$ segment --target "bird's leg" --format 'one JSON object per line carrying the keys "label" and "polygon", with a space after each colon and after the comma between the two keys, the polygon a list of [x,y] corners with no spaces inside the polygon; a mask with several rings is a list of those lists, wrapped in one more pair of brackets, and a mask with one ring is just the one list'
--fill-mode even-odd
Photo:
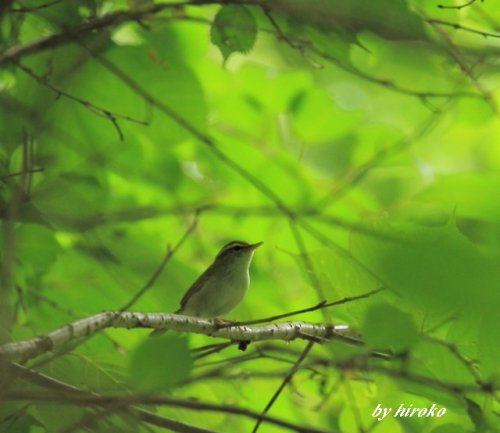
{"label": "bird's leg", "polygon": [[223,319],[219,317],[214,317],[216,318],[213,318],[214,325],[215,325],[217,329],[224,328],[238,323],[237,321],[227,320]]}

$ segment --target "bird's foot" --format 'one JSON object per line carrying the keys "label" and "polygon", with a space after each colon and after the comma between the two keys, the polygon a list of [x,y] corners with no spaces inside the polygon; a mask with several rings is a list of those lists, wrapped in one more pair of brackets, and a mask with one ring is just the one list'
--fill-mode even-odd
{"label": "bird's foot", "polygon": [[226,320],[219,317],[215,317],[213,320],[214,324],[215,325],[217,329],[228,327],[238,323],[238,322],[230,320]]}

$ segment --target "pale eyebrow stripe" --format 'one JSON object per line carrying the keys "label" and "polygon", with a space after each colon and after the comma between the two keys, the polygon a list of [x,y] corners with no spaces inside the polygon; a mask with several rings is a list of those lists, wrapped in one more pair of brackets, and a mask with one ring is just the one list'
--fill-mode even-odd
{"label": "pale eyebrow stripe", "polygon": [[245,242],[241,241],[234,241],[224,246],[217,256],[217,257],[221,255],[221,254],[234,247],[234,246],[238,246],[238,245],[243,247],[249,245]]}

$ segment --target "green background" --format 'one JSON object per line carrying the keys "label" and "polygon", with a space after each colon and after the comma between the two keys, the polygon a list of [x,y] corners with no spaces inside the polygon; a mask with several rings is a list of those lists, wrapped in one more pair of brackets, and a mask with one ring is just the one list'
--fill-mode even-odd
{"label": "green background", "polygon": [[[188,5],[142,1],[59,1],[50,6],[43,0],[7,2],[2,14],[0,64],[0,205],[2,254],[1,341],[27,339],[91,314],[122,307],[144,286],[167,252],[198,222],[152,286],[129,310],[173,312],[186,289],[227,241],[266,242],[256,253],[251,270],[252,285],[244,301],[227,319],[252,320],[358,295],[380,287],[385,290],[366,299],[299,316],[299,320],[344,324],[366,344],[358,346],[335,340],[315,345],[268,414],[330,432],[492,432],[500,430],[498,390],[500,350],[500,132],[498,114],[500,9],[491,0],[460,8],[442,8],[434,1],[306,0]],[[148,339],[148,330],[107,330],[82,343],[28,362],[28,366],[73,385],[104,394],[147,392],[262,411],[304,348],[305,341],[253,343],[242,353],[234,346],[199,359],[191,349],[221,341],[198,335]],[[93,408],[9,400],[8,392],[0,410],[0,430],[8,432],[58,432],[90,415],[87,431],[165,431],[120,413],[97,418]],[[236,415],[157,406],[156,413],[219,432],[250,431],[256,422]],[[391,418],[378,422],[371,415],[377,404],[395,409],[401,404],[428,407],[433,403],[448,409],[442,418]],[[17,48],[59,32],[63,36],[49,47],[39,46],[31,53],[12,54]],[[83,27],[122,10],[124,19],[88,31]],[[275,433],[284,429],[263,422],[258,430]],[[370,356],[371,350],[395,355],[389,360]],[[8,388],[32,386],[16,379]]]}

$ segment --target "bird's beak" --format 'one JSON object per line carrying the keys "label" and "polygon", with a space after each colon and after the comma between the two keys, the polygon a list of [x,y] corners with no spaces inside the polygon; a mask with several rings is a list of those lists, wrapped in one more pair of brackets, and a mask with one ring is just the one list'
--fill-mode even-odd
{"label": "bird's beak", "polygon": [[249,249],[254,250],[262,245],[264,242],[260,241],[262,242],[256,242],[258,243],[248,245],[248,248],[251,248]]}

